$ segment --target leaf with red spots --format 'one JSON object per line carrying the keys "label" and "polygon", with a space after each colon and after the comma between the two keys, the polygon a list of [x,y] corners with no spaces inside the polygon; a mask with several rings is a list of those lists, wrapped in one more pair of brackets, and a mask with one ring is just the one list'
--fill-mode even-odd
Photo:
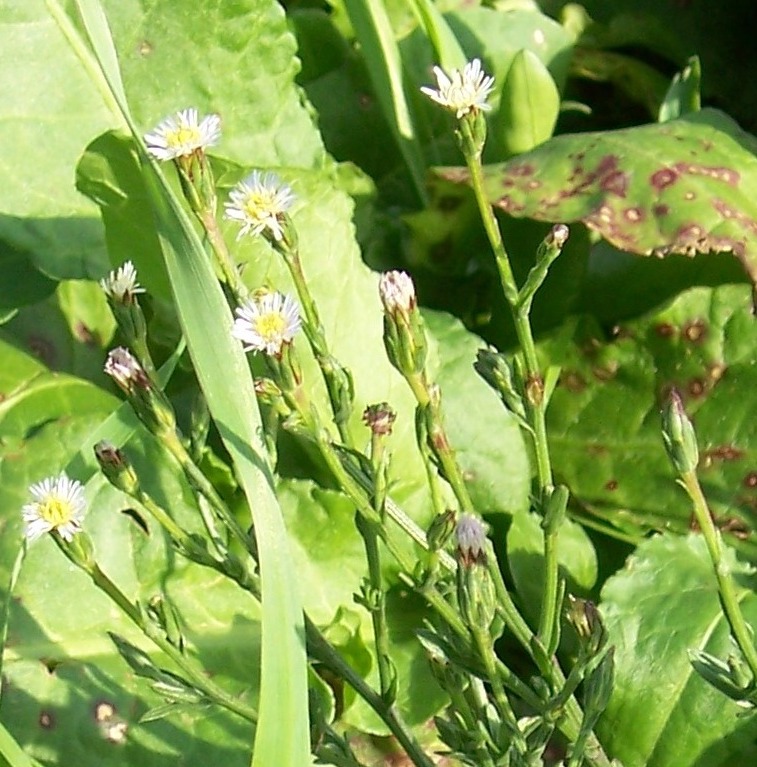
{"label": "leaf with red spots", "polygon": [[632,322],[615,327],[609,335],[591,318],[579,319],[568,344],[556,338],[542,343],[542,352],[561,369],[559,383],[551,397],[547,419],[555,474],[573,491],[575,513],[590,526],[600,525],[635,541],[650,530],[686,531],[691,528],[691,508],[687,496],[678,485],[663,446],[660,427],[660,404],[673,386],[680,392],[696,428],[700,453],[699,476],[719,528],[753,561],[757,561],[754,530],[757,520],[757,423],[752,415],[757,404],[757,368],[754,364],[754,350],[757,346],[757,322],[751,313],[751,291],[747,285],[691,289],[666,306]]}
{"label": "leaf with red spots", "polygon": [[[730,251],[739,258],[753,282],[757,283],[757,160],[750,150],[750,139],[730,118],[710,109],[669,122],[614,131],[559,136],[505,163],[485,168],[485,188],[488,199],[498,208],[515,217],[526,217],[542,221],[567,223],[580,221],[618,248],[639,255],[691,254]],[[467,170],[442,169],[438,173],[452,181],[467,182]]]}

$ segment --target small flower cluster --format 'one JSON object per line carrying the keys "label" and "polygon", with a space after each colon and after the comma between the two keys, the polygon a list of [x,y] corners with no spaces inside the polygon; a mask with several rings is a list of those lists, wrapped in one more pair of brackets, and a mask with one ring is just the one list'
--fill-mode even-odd
{"label": "small flower cluster", "polygon": [[242,341],[245,351],[261,351],[270,356],[280,356],[284,346],[290,343],[302,325],[297,302],[290,296],[275,292],[264,292],[249,299],[241,306],[236,309],[237,316],[232,331],[233,336]]}
{"label": "small flower cluster", "polygon": [[159,161],[168,161],[189,157],[197,153],[202,153],[219,142],[221,134],[219,116],[215,114],[209,115],[200,120],[198,110],[194,108],[187,108],[165,119],[151,132],[144,136],[148,152]]}

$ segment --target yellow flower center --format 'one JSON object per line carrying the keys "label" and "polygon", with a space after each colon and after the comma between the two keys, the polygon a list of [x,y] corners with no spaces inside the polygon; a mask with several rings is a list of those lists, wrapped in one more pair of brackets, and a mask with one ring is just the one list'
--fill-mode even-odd
{"label": "yellow flower center", "polygon": [[268,342],[283,338],[283,334],[286,327],[286,322],[284,316],[279,313],[270,313],[257,317],[255,323],[255,328],[259,335]]}
{"label": "yellow flower center", "polygon": [[176,148],[198,142],[201,138],[199,130],[194,127],[183,126],[166,136],[166,141],[169,147]]}
{"label": "yellow flower center", "polygon": [[275,213],[273,195],[262,193],[250,193],[244,202],[244,211],[250,218],[257,219],[263,218]]}
{"label": "yellow flower center", "polygon": [[71,505],[67,500],[55,497],[51,497],[42,502],[39,507],[39,515],[53,527],[57,527],[70,521],[73,516],[73,509]]}

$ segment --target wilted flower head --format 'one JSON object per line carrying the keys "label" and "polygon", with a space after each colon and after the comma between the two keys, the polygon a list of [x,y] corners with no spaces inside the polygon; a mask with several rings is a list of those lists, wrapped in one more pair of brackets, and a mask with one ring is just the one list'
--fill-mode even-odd
{"label": "wilted flower head", "polygon": [[127,393],[131,392],[135,386],[143,389],[150,388],[150,380],[141,365],[128,349],[121,347],[117,347],[110,352],[104,366],[104,372],[115,380],[119,387]]}
{"label": "wilted flower head", "polygon": [[296,199],[290,187],[284,183],[273,173],[264,174],[256,170],[241,182],[230,192],[229,200],[225,205],[225,218],[237,221],[242,224],[238,239],[248,233],[255,235],[267,233],[277,241],[282,239],[284,235],[282,224],[286,213]]}
{"label": "wilted flower head", "polygon": [[279,356],[284,345],[290,343],[301,326],[298,303],[289,296],[276,292],[267,292],[249,299],[236,309],[236,318],[232,331],[232,335],[243,342],[245,351],[262,351],[269,355]]}
{"label": "wilted flower head", "polygon": [[64,540],[69,541],[80,531],[86,505],[83,486],[78,481],[69,479],[64,472],[57,477],[50,477],[29,487],[29,492],[34,500],[23,507],[22,514],[25,525],[25,534],[28,541],[32,542],[46,533],[55,530]]}
{"label": "wilted flower head", "polygon": [[375,435],[379,436],[390,435],[397,415],[390,405],[384,401],[380,403],[367,406],[362,415],[363,422],[368,426]]}
{"label": "wilted flower head", "polygon": [[197,152],[203,152],[208,148],[217,144],[220,139],[220,117],[214,113],[199,120],[198,110],[194,108],[187,108],[163,120],[152,132],[145,134],[144,139],[149,153],[159,160],[166,161],[189,156]]}
{"label": "wilted flower head", "polygon": [[491,106],[487,103],[487,99],[494,86],[494,77],[486,76],[482,69],[480,60],[476,58],[466,64],[462,71],[454,69],[449,77],[440,67],[435,66],[433,70],[437,80],[438,90],[428,87],[422,87],[420,91],[450,111],[454,111],[458,119],[471,112],[491,110]]}
{"label": "wilted flower head", "polygon": [[131,261],[126,261],[123,265],[116,270],[112,271],[104,278],[99,283],[108,298],[124,304],[131,304],[136,294],[145,292],[143,288],[138,285],[136,269]]}
{"label": "wilted flower head", "polygon": [[487,533],[485,524],[480,518],[472,514],[463,514],[459,516],[455,530],[457,545],[457,551],[460,562],[467,567],[477,563],[482,563],[486,561],[486,551]]}
{"label": "wilted flower head", "polygon": [[403,313],[408,313],[414,309],[417,303],[415,289],[412,279],[408,274],[402,271],[389,271],[382,274],[379,283],[379,294],[385,310],[388,314]]}

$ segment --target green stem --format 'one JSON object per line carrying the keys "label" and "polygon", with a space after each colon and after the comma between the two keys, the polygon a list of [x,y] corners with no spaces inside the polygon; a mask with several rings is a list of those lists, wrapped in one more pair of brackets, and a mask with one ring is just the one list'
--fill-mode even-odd
{"label": "green stem", "polygon": [[735,639],[753,675],[753,679],[757,681],[757,652],[754,645],[752,634],[744,618],[739,605],[734,582],[730,569],[723,557],[722,538],[714,523],[711,513],[695,472],[689,471],[680,475],[684,486],[692,501],[694,512],[707,547],[717,581],[721,605]]}
{"label": "green stem", "polygon": [[237,304],[241,304],[248,295],[246,287],[242,281],[239,272],[233,262],[225,240],[220,230],[214,211],[202,207],[197,216],[206,234],[207,238],[227,285]]}
{"label": "green stem", "polygon": [[[553,481],[546,429],[544,386],[539,367],[528,311],[530,300],[520,304],[520,294],[494,212],[486,197],[480,157],[470,152],[466,152],[466,160],[471,176],[472,185],[484,226],[496,260],[502,288],[511,310],[519,345],[523,356],[526,376],[525,387],[527,410],[534,433],[533,440],[536,460],[537,480],[541,496],[552,486]],[[545,573],[538,635],[546,648],[552,645],[554,628],[556,621],[558,586],[557,529],[544,531],[544,559]],[[473,144],[469,123],[463,119],[461,127],[468,146]]]}
{"label": "green stem", "polygon": [[109,578],[96,563],[87,568],[81,567],[90,577],[95,585],[104,592],[145,635],[178,666],[197,689],[204,693],[218,704],[254,723],[257,719],[257,712],[233,697],[209,680],[205,674],[194,666],[177,648],[172,645],[158,628],[146,624],[142,613]]}
{"label": "green stem", "polygon": [[312,658],[320,663],[349,684],[381,718],[404,749],[411,760],[417,767],[433,767],[433,763],[423,750],[409,729],[398,716],[394,706],[390,704],[358,675],[324,637],[310,619],[306,615],[305,620],[306,635],[308,651]]}
{"label": "green stem", "polygon": [[330,352],[324,329],[318,312],[317,305],[308,286],[296,246],[278,245],[277,249],[282,255],[288,267],[297,292],[305,320],[304,327],[308,341],[321,370],[324,381],[326,385],[334,420],[342,442],[348,446],[354,446],[348,426],[348,422],[352,405],[351,396],[349,402],[344,401],[345,392],[339,380],[340,374],[346,380],[349,374],[340,365],[336,359]]}

